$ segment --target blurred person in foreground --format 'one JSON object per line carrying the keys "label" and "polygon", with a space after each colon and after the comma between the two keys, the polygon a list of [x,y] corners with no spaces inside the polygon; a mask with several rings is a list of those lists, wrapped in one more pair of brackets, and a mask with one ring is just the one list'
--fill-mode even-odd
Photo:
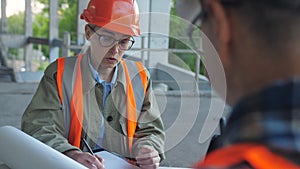
{"label": "blurred person in foreground", "polygon": [[149,74],[140,62],[134,62],[122,58],[125,51],[130,49],[134,43],[134,36],[140,36],[139,19],[139,11],[136,0],[90,0],[87,8],[82,13],[80,18],[86,20],[85,31],[86,38],[90,41],[90,46],[76,57],[60,58],[48,66],[36,92],[31,102],[27,108],[22,118],[22,130],[39,140],[79,162],[89,168],[104,168],[105,163],[100,156],[89,154],[86,147],[81,140],[87,140],[93,151],[106,150],[120,155],[134,161],[140,168],[158,168],[160,162],[164,157],[163,149],[164,145],[164,136],[163,125],[152,88]]}
{"label": "blurred person in foreground", "polygon": [[[211,42],[217,51],[225,73],[227,89],[226,102],[233,108],[225,130],[219,141],[220,148],[208,154],[206,158],[196,164],[194,168],[221,169],[228,168],[235,169],[239,168],[246,169],[300,169],[300,66],[300,0],[186,0],[177,2],[178,13],[187,14],[183,9],[189,9],[197,14],[194,21],[201,24],[201,29]],[[222,93],[219,88],[215,87],[218,93]]]}

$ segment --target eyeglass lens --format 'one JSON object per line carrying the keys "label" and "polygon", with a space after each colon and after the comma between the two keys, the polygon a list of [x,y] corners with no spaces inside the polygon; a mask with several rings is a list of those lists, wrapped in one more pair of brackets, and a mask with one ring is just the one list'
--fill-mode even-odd
{"label": "eyeglass lens", "polygon": [[121,50],[127,50],[131,49],[131,48],[133,45],[135,41],[134,41],[133,37],[130,36],[130,37],[119,40],[117,40],[110,36],[106,35],[102,35],[98,33],[97,32],[91,25],[88,25],[92,31],[96,33],[99,37],[99,42],[101,46],[105,47],[109,47],[113,45],[117,42],[118,42],[118,44]]}
{"label": "eyeglass lens", "polygon": [[99,35],[99,39],[100,43],[103,47],[107,47],[111,46],[117,42],[118,42],[119,47],[123,50],[127,50],[131,48],[134,42],[134,40],[130,37],[124,39],[118,40],[116,40],[112,37],[105,35]]}

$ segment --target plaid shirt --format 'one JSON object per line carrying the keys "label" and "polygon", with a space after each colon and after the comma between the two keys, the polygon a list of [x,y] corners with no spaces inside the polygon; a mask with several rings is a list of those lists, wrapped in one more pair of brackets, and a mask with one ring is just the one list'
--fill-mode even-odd
{"label": "plaid shirt", "polygon": [[[294,79],[289,81],[279,81],[255,94],[250,95],[242,100],[234,107],[231,115],[228,121],[227,126],[222,137],[219,140],[223,146],[244,142],[261,143],[269,147],[277,153],[292,161],[300,166],[300,79]],[[241,165],[245,167],[244,164]]]}

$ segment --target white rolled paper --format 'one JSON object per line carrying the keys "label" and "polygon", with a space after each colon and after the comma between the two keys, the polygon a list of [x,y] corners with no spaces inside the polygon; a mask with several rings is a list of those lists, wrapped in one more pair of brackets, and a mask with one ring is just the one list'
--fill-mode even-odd
{"label": "white rolled paper", "polygon": [[12,169],[73,169],[85,169],[87,168],[77,162],[57,151],[48,146],[32,137],[21,131],[13,127],[9,126],[0,127],[0,162],[2,162]]}

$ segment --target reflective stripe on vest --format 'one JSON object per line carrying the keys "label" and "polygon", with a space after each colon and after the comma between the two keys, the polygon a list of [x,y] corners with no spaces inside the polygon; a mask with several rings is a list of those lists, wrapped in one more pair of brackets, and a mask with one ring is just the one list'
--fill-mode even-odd
{"label": "reflective stripe on vest", "polygon": [[[128,140],[128,146],[131,153],[132,147],[133,139],[136,128],[136,123],[142,107],[148,83],[148,79],[146,71],[140,62],[135,62],[136,66],[132,66],[128,67],[125,61],[121,58],[121,63],[124,69],[126,80],[126,95],[127,103],[126,107]],[[79,55],[77,61],[76,72],[75,76],[75,80],[71,96],[70,109],[69,127],[68,139],[69,143],[76,147],[80,148],[80,142],[82,130],[82,124],[84,107],[83,107],[82,84],[81,69],[80,65],[82,57],[82,55]],[[68,94],[64,91],[63,80],[68,77],[63,77],[64,72],[71,70],[66,70],[65,65],[65,58],[57,59],[58,63],[57,72],[57,80],[58,92],[61,102],[66,105],[68,103],[64,103],[64,96]],[[132,76],[136,78],[131,79],[129,75],[134,75]],[[135,73],[139,73],[139,76],[135,76],[134,72]],[[72,76],[70,73],[68,76]]]}
{"label": "reflective stripe on vest", "polygon": [[195,168],[203,168],[208,167],[206,168],[212,167],[221,168],[232,167],[239,164],[243,162],[248,162],[253,168],[258,169],[300,169],[300,167],[286,159],[274,153],[273,153],[264,146],[263,145],[251,144],[243,143],[245,144],[238,144],[223,148],[215,151],[209,154],[208,155],[203,162],[199,162],[199,163],[195,165]]}
{"label": "reflective stripe on vest", "polygon": [[[68,140],[70,144],[79,148],[80,146],[82,129],[83,111],[83,105],[82,86],[82,82],[81,69],[80,62],[81,64],[82,55],[79,55],[77,60],[78,60],[77,64],[76,65],[76,70],[74,86],[71,98],[70,107],[70,126],[72,126],[73,127],[69,127]],[[60,58],[56,61],[58,61],[57,74],[57,82],[60,100],[64,105],[63,98],[63,73],[65,68],[64,67],[65,58]]]}
{"label": "reflective stripe on vest", "polygon": [[[132,146],[134,134],[136,129],[137,115],[138,113],[141,109],[141,103],[137,103],[140,102],[141,102],[141,100],[136,98],[137,97],[136,94],[138,92],[134,92],[130,77],[129,71],[127,66],[124,60],[122,59],[121,58],[121,63],[123,66],[126,79],[126,89],[127,93],[126,97],[127,103],[126,109],[127,115],[127,126],[128,142],[128,146],[131,154],[132,150]],[[141,69],[140,65],[136,67],[139,69],[142,84],[146,82],[144,81],[143,81],[146,72]],[[145,93],[146,92],[145,83],[143,86],[143,92],[141,93]],[[138,108],[139,104],[140,104],[140,109],[138,109],[139,107]],[[147,76],[145,77],[146,79],[147,77]]]}

